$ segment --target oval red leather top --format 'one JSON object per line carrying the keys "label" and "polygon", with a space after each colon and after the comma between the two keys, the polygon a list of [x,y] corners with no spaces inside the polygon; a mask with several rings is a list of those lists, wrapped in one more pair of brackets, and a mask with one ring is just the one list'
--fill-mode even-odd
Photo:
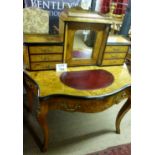
{"label": "oval red leather top", "polygon": [[114,79],[113,75],[109,72],[104,70],[87,70],[83,71],[75,71],[65,72],[61,74],[60,79],[64,84],[68,86],[76,89],[85,90],[90,90],[102,88],[106,87],[112,84],[114,80]]}

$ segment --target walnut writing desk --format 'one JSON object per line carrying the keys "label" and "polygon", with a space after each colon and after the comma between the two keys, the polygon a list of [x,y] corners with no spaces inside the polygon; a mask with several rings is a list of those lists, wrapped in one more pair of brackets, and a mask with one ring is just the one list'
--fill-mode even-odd
{"label": "walnut writing desk", "polygon": [[[29,109],[32,113],[33,109],[36,113],[37,119],[43,131],[44,139],[43,145],[42,147],[42,151],[46,151],[48,147],[48,125],[46,119],[47,113],[48,115],[49,110],[62,110],[70,112],[85,112],[90,113],[99,112],[104,110],[119,102],[123,98],[128,98],[127,101],[121,109],[116,119],[116,132],[120,134],[120,123],[122,119],[126,112],[130,109],[131,105],[130,88],[130,75],[126,67],[127,66],[111,66],[107,67],[87,66],[81,67],[69,67],[66,73],[56,72],[55,70],[41,71],[24,71],[24,85],[27,91],[29,107]],[[86,88],[82,87],[78,87],[75,84],[77,80],[78,86],[85,84]],[[37,103],[32,101],[36,95],[38,99]],[[83,77],[84,83],[79,83],[81,80]]]}

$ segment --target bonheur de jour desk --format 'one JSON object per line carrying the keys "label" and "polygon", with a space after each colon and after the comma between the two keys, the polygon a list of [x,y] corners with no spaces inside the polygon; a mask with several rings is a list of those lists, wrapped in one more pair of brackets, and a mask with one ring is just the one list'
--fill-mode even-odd
{"label": "bonheur de jour desk", "polygon": [[[103,88],[89,89],[78,89],[68,86],[62,82],[61,78],[62,72],[56,72],[55,70],[41,71],[24,71],[24,87],[26,88],[27,92],[29,107],[30,112],[35,111],[38,121],[43,131],[44,139],[42,147],[42,151],[46,151],[48,147],[48,135],[49,131],[48,126],[46,119],[47,113],[48,115],[49,110],[62,110],[70,112],[83,112],[90,113],[99,112],[104,110],[110,107],[115,104],[119,103],[123,98],[128,98],[125,104],[120,110],[116,119],[116,132],[120,134],[120,123],[123,117],[130,108],[131,107],[130,86],[130,75],[126,67],[127,66],[111,66],[107,67],[89,66],[84,66],[82,67],[69,67],[66,73],[78,72],[79,71],[95,71],[100,70],[107,71],[113,76],[112,83],[108,85]],[[97,76],[96,78],[91,80],[97,81],[99,80]],[[37,102],[34,102],[34,97],[38,98]],[[70,80],[75,80],[74,78]]]}

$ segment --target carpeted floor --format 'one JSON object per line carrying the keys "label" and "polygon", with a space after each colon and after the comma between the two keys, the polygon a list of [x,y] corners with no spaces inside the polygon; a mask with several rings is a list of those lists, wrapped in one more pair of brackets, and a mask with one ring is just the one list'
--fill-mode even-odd
{"label": "carpeted floor", "polygon": [[[91,114],[85,113],[73,113],[61,111],[51,111],[48,116],[49,130],[49,147],[48,151],[44,153],[40,152],[40,150],[35,141],[29,129],[29,127],[25,121],[23,128],[23,136],[24,140],[23,145],[23,155],[79,155],[83,155],[101,150],[105,149],[112,146],[129,143],[130,141],[130,125],[131,127],[130,118],[130,110],[124,118],[121,124],[121,134],[115,134],[115,120],[118,112],[120,108],[123,104],[123,101],[121,104],[115,105],[111,108],[103,112]],[[35,129],[40,136],[42,135],[40,128],[36,120],[24,110],[24,120],[28,120]]]}
{"label": "carpeted floor", "polygon": [[127,144],[125,144],[116,146],[110,147],[106,149],[98,151],[93,153],[87,154],[88,155],[131,155],[131,143]]}

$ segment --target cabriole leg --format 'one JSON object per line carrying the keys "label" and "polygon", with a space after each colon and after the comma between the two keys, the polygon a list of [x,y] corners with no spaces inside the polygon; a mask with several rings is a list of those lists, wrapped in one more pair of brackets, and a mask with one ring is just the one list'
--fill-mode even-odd
{"label": "cabriole leg", "polygon": [[117,116],[115,126],[116,124],[116,133],[120,134],[120,125],[121,121],[126,113],[130,110],[131,106],[131,89],[130,88],[125,92],[127,93],[129,97],[125,104],[123,106],[120,110]]}
{"label": "cabriole leg", "polygon": [[44,137],[43,145],[41,151],[45,152],[46,150],[47,152],[48,144],[48,137],[49,133],[48,130],[48,126],[46,118],[48,111],[48,105],[46,104],[40,104],[40,108],[38,112],[37,119],[43,131],[43,139]]}

